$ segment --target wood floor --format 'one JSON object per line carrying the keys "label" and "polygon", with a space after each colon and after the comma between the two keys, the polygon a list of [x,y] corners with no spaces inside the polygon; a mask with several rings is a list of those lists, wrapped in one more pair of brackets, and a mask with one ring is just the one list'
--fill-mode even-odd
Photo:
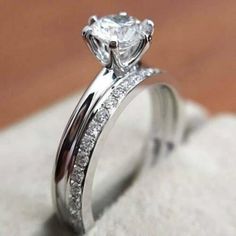
{"label": "wood floor", "polygon": [[106,1],[84,1],[70,0],[49,1],[43,0],[39,1],[13,0],[9,1],[3,0],[0,5],[0,127],[5,127],[35,112],[60,100],[86,86],[99,70],[100,66],[84,44],[81,37],[81,30],[90,15],[96,14],[100,16],[121,11],[126,11],[130,14],[142,19],[149,17],[155,22],[156,27],[152,46],[144,59],[145,64],[156,65],[169,71],[176,77],[183,94],[187,98],[193,99],[207,106],[212,113],[217,113],[223,111],[236,111],[236,52],[235,48],[236,32],[236,0],[223,1],[219,0],[183,0],[179,1],[169,0],[124,1],[120,0]]}

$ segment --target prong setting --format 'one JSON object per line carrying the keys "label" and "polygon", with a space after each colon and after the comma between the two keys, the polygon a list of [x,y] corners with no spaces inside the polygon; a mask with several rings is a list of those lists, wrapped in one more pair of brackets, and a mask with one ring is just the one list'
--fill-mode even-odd
{"label": "prong setting", "polygon": [[97,21],[98,19],[96,15],[92,15],[94,16],[89,17],[88,22],[89,25],[91,25]]}
{"label": "prong setting", "polygon": [[131,69],[134,64],[137,63],[148,48],[153,34],[154,29],[154,25],[152,21],[147,19],[141,22],[137,19],[133,17],[128,16],[126,12],[121,12],[117,15],[112,15],[99,18],[99,19],[95,16],[89,17],[89,25],[84,28],[82,35],[86,39],[91,50],[95,55],[103,64],[109,68],[114,68],[118,71],[125,72]]}

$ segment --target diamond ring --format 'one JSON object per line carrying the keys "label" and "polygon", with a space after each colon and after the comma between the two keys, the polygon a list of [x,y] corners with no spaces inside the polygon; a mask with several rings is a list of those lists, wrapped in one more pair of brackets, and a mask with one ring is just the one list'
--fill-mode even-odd
{"label": "diamond ring", "polygon": [[88,25],[84,28],[82,34],[92,52],[98,59],[102,63],[103,67],[101,71],[83,95],[70,118],[64,132],[59,145],[54,169],[53,184],[53,193],[54,201],[59,217],[75,231],[82,234],[88,231],[94,223],[94,218],[92,208],[91,196],[93,180],[97,162],[97,155],[95,155],[104,140],[105,133],[110,130],[124,108],[144,89],[148,89],[151,96],[153,107],[153,120],[150,138],[148,145],[152,155],[151,163],[159,156],[165,155],[179,143],[182,137],[183,131],[183,108],[182,101],[176,90],[172,79],[164,72],[159,69],[143,67],[140,62],[141,57],[149,47],[154,30],[154,23],[150,20],[145,20],[141,21],[122,12],[116,15],[111,15],[99,18],[95,16],[90,17]]}

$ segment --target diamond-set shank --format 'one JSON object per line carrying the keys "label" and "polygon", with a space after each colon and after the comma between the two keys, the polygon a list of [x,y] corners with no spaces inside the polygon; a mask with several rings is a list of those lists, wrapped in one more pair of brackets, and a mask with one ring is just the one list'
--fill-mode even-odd
{"label": "diamond-set shank", "polygon": [[83,224],[81,214],[82,205],[83,183],[84,179],[86,175],[86,170],[88,165],[91,158],[92,153],[100,134],[104,128],[107,122],[122,101],[132,89],[133,89],[147,77],[152,75],[158,72],[153,69],[148,68],[146,69],[138,70],[130,74],[121,80],[116,83],[104,96],[106,97],[96,109],[97,110],[93,118],[88,123],[80,142],[79,142],[77,154],[75,156],[74,162],[71,174],[69,178],[68,197],[67,201],[68,203],[68,210],[70,217],[70,223],[74,226]]}
{"label": "diamond-set shank", "polygon": [[[138,88],[149,88],[154,102],[153,111],[154,118],[152,126],[153,134],[150,134],[150,142],[154,145],[151,149],[154,157],[159,156],[158,151],[161,147],[166,145],[159,143],[166,140],[167,148],[175,146],[182,137],[183,124],[181,100],[175,90],[169,83],[173,83],[165,73],[157,69],[138,67],[121,77],[116,76],[113,70],[103,69],[82,97],[70,119],[62,138],[58,151],[55,168],[54,182],[54,198],[57,210],[61,219],[72,227],[74,231],[81,234],[88,231],[94,224],[92,209],[91,195],[93,179],[96,167],[97,159],[96,153],[101,134],[106,130],[106,127],[111,128],[115,120],[119,117],[120,111],[128,105],[136,95],[143,90]],[[100,82],[102,82],[107,87],[99,90],[98,89]],[[159,128],[161,132],[157,132]]]}

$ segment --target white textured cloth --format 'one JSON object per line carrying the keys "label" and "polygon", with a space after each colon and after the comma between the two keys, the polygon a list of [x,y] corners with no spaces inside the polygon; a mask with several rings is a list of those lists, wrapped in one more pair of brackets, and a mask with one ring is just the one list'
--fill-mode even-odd
{"label": "white textured cloth", "polygon": [[[235,139],[236,129],[236,118],[231,115],[223,115],[207,121],[203,126],[192,133],[188,141],[184,144],[168,158],[160,160],[157,165],[139,177],[129,189],[110,207],[104,213],[88,235],[102,236],[106,235],[113,236],[133,235],[164,236],[195,235],[236,236],[236,143]],[[31,235],[42,236],[66,235],[53,215],[53,209],[51,200],[50,185],[51,172],[58,143],[66,122],[78,98],[73,97],[14,126],[1,132],[0,139],[0,235],[22,236]],[[136,136],[143,135],[137,124],[128,119],[122,125],[132,126],[132,132],[136,132]],[[191,113],[202,117],[204,112],[190,104],[188,108]],[[130,143],[135,142],[134,138]]]}

